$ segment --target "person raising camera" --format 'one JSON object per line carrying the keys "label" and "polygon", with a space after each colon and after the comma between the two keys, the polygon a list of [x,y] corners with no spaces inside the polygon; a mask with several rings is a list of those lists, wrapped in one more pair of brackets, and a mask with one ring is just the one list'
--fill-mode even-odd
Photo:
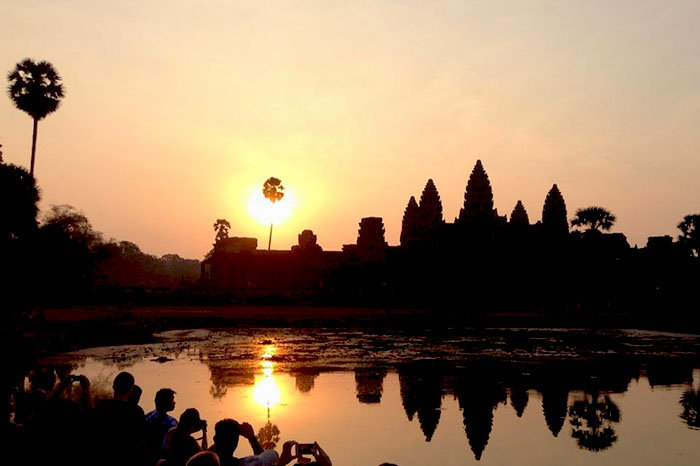
{"label": "person raising camera", "polygon": [[[201,419],[198,411],[192,407],[184,411],[179,419],[178,425],[169,431],[166,436],[164,441],[164,445],[166,461],[167,466],[184,466],[190,458],[199,452],[208,449],[207,430],[207,425],[206,421]],[[192,436],[192,434],[202,430],[201,447]]]}
{"label": "person raising camera", "polygon": [[[303,444],[290,439],[283,444],[282,453],[276,466],[285,466],[293,461],[296,461],[295,465],[312,466],[333,466],[330,458],[317,442]],[[312,460],[309,456],[314,458]]]}
{"label": "person raising camera", "polygon": [[[273,450],[264,450],[255,435],[253,427],[247,422],[239,423],[232,419],[224,419],[216,423],[215,427],[214,442],[210,450],[218,455],[221,466],[273,466],[277,464],[278,454]],[[247,439],[253,451],[253,455],[240,458],[235,457],[234,454],[239,442],[239,436]]]}

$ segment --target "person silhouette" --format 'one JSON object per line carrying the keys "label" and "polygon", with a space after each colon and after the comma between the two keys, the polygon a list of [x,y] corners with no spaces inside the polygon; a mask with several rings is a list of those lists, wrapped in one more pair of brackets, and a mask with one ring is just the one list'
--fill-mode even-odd
{"label": "person silhouette", "polygon": [[[253,427],[248,422],[240,423],[232,419],[223,419],[215,425],[214,443],[210,450],[218,455],[220,460],[221,466],[272,466],[278,464],[278,454],[273,450],[264,450],[255,435]],[[235,457],[234,454],[239,442],[239,436],[247,439],[252,449],[254,454],[246,457],[240,458]]]}
{"label": "person silhouette", "polygon": [[[190,458],[201,451],[206,450],[208,446],[207,431],[207,421],[201,419],[198,410],[194,408],[188,408],[182,414],[176,427],[172,429],[165,435],[164,446],[166,450],[165,456],[168,466],[184,466]],[[201,447],[197,441],[190,435],[201,430],[203,434]]]}
{"label": "person silhouette", "polygon": [[114,397],[102,401],[95,406],[93,418],[93,453],[96,458],[92,459],[104,464],[113,465],[133,464],[138,465],[143,464],[145,449],[145,416],[142,408],[130,401],[135,384],[134,376],[127,372],[120,372],[115,378],[113,384]]}
{"label": "person silhouette", "polygon": [[175,409],[175,392],[169,388],[162,388],[155,394],[155,409],[147,414],[145,418],[146,424],[146,438],[148,454],[153,464],[162,457],[163,451],[163,442],[168,432],[172,429],[176,427],[178,423],[176,419],[167,414]]}

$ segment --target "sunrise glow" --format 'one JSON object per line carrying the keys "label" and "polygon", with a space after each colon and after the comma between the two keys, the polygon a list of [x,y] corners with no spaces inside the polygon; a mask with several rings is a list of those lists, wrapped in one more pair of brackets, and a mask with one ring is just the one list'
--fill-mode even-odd
{"label": "sunrise glow", "polygon": [[292,216],[294,208],[296,207],[296,200],[293,191],[286,190],[284,198],[277,202],[273,203],[264,197],[260,189],[253,191],[250,195],[248,205],[248,210],[251,216],[258,222],[264,225],[270,225],[272,222],[275,226],[281,224]]}

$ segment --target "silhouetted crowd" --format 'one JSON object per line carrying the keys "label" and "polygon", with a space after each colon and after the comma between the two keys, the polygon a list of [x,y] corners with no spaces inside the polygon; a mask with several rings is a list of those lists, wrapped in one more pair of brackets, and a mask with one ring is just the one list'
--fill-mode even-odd
{"label": "silhouetted crowd", "polygon": [[[250,423],[223,418],[214,425],[213,445],[209,445],[207,423],[194,407],[184,410],[178,420],[167,414],[175,409],[175,391],[164,387],[156,393],[154,410],[146,414],[139,404],[142,392],[131,373],[121,372],[113,379],[113,397],[94,402],[88,378],[81,375],[72,375],[69,367],[55,369],[42,367],[30,373],[30,390],[11,389],[8,394],[9,414],[2,439],[7,443],[3,464],[41,465],[45,466],[50,464],[136,466],[282,466],[292,463],[325,466],[332,466],[330,458],[317,443],[301,444],[291,440],[284,443],[280,455],[273,449],[265,450],[260,444]],[[241,437],[247,440],[254,454],[240,458],[234,456]],[[201,432],[199,439],[194,436]]]}

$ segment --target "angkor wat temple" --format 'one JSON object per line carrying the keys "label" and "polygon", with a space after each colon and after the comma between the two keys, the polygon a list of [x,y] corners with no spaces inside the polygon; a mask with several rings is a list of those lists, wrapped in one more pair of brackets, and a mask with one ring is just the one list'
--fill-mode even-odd
{"label": "angkor wat temple", "polygon": [[[201,283],[209,292],[240,300],[273,299],[286,301],[369,306],[439,307],[472,310],[510,309],[519,310],[581,310],[614,311],[680,299],[679,289],[691,289],[699,280],[697,272],[689,273],[687,258],[670,237],[651,238],[646,249],[631,248],[622,233],[585,234],[570,230],[564,196],[555,183],[544,197],[541,220],[533,223],[523,203],[518,200],[509,217],[500,215],[494,205],[493,189],[482,162],[477,160],[466,186],[463,205],[453,222],[446,222],[438,189],[432,179],[428,180],[418,202],[412,195],[404,211],[399,246],[388,246],[382,217],[361,218],[356,244],[343,245],[342,251],[323,251],[312,231],[306,230],[299,235],[299,243],[286,251],[258,250],[255,238],[225,238],[217,240],[209,257],[202,262]],[[658,261],[666,261],[664,269]]]}

